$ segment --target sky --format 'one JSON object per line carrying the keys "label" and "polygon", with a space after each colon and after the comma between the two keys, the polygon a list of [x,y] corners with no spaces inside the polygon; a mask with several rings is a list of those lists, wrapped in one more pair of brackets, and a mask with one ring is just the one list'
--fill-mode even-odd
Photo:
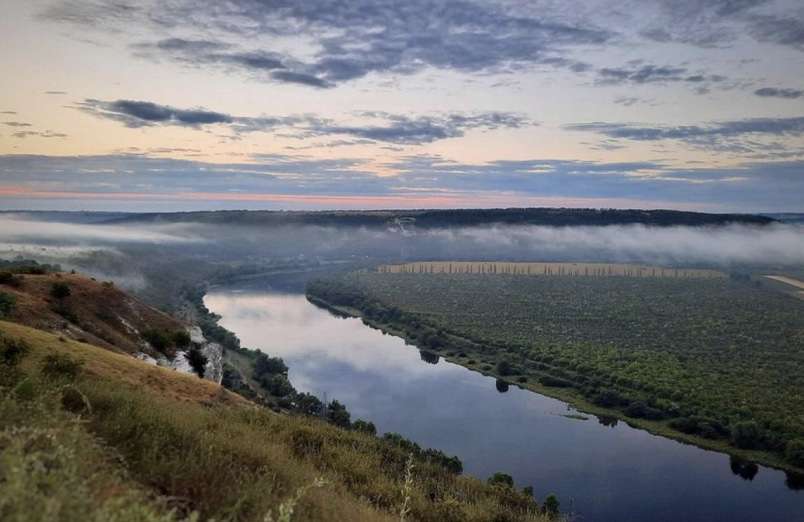
{"label": "sky", "polygon": [[669,208],[723,212],[804,212],[804,4],[799,0],[472,1],[458,0],[228,0],[224,3],[195,0],[2,0],[0,63],[0,209],[167,211],[203,209],[331,209],[555,206],[566,207]]}

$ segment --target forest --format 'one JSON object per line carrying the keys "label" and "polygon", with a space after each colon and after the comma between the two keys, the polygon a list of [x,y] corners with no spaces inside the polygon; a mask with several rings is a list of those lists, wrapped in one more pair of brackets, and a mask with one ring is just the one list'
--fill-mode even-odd
{"label": "forest", "polygon": [[309,283],[307,291],[309,298],[362,316],[367,320],[462,365],[497,376],[504,381],[542,390],[571,390],[592,405],[617,412],[621,417],[659,422],[663,429],[707,439],[738,450],[762,451],[775,456],[775,463],[791,468],[804,469],[804,385],[790,368],[804,368],[804,301],[768,289],[744,277],[694,278],[558,276],[544,277],[495,273],[401,273],[361,271]]}

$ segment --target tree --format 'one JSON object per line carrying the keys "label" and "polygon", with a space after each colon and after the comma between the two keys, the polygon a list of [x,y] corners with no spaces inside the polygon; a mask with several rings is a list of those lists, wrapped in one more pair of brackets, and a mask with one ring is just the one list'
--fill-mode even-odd
{"label": "tree", "polygon": [[796,439],[787,443],[785,455],[787,460],[792,464],[798,467],[804,468],[804,439]]}
{"label": "tree", "polygon": [[376,428],[374,424],[369,421],[365,421],[361,419],[357,419],[352,425],[352,429],[360,432],[367,433],[372,435],[376,435]]}
{"label": "tree", "polygon": [[184,354],[184,355],[192,369],[200,378],[204,378],[206,367],[208,360],[198,347],[193,347],[193,348]]}
{"label": "tree", "polygon": [[68,284],[63,282],[54,282],[51,286],[50,294],[55,298],[61,300],[66,298],[71,295],[71,290]]}
{"label": "tree", "polygon": [[190,346],[192,341],[189,333],[183,330],[175,331],[172,336],[172,340],[175,347],[181,349],[185,349]]}
{"label": "tree", "polygon": [[762,439],[762,434],[760,429],[755,421],[743,421],[735,424],[732,428],[732,441],[735,446],[742,449],[752,449],[757,447],[760,443]]}
{"label": "tree", "polygon": [[513,488],[514,484],[512,476],[505,473],[497,472],[487,479],[487,483],[490,485],[500,485],[500,486]]}
{"label": "tree", "polygon": [[10,315],[13,311],[16,305],[16,298],[14,295],[3,292],[0,292],[0,317],[4,317]]}
{"label": "tree", "polygon": [[254,371],[257,378],[265,374],[269,374],[276,375],[274,374],[286,375],[288,371],[288,368],[282,359],[277,357],[270,357],[260,352],[256,357]]}
{"label": "tree", "polygon": [[542,509],[545,514],[551,517],[557,516],[559,512],[560,503],[557,498],[554,494],[549,494],[545,499],[543,503]]}
{"label": "tree", "polygon": [[496,370],[499,375],[503,376],[507,376],[513,374],[513,369],[511,363],[506,360],[500,360],[496,365]]}
{"label": "tree", "polygon": [[347,428],[351,426],[350,415],[345,406],[334,399],[328,406],[327,413],[327,418],[331,423],[344,428]]}
{"label": "tree", "polygon": [[278,375],[265,376],[268,378],[261,381],[271,395],[278,397],[285,397],[289,395],[295,390],[285,375],[278,374]]}
{"label": "tree", "polygon": [[311,394],[307,393],[300,393],[295,397],[296,409],[300,412],[307,415],[321,415],[323,404],[318,398]]}

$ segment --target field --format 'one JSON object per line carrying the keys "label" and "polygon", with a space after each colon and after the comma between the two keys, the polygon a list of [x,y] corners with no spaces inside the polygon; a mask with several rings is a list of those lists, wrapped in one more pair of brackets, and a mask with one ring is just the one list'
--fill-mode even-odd
{"label": "field", "polygon": [[[758,286],[754,282],[710,275],[650,277],[640,276],[602,277],[528,277],[500,273],[478,277],[477,273],[454,273],[457,263],[421,265],[434,270],[452,265],[453,272],[391,272],[387,267],[375,272],[359,272],[309,285],[308,294],[334,305],[359,311],[369,322],[404,335],[423,348],[433,350],[456,362],[523,386],[551,390],[565,398],[575,397],[587,403],[639,421],[652,422],[655,428],[709,441],[711,446],[766,452],[772,462],[793,468],[804,469],[804,456],[798,452],[804,432],[804,304],[794,297]],[[637,270],[620,266],[621,273]],[[473,270],[488,264],[474,263]]]}
{"label": "field", "polygon": [[269,522],[342,520],[357,521],[546,521],[530,494],[460,475],[420,458],[407,446],[356,430],[342,429],[313,417],[274,414],[209,381],[146,364],[135,358],[13,323],[0,321],[0,513],[4,521],[58,520],[65,522],[162,522],[212,520]]}
{"label": "field", "polygon": [[715,270],[667,268],[643,265],[602,263],[544,263],[522,262],[416,262],[412,263],[379,266],[377,270],[381,273],[454,274],[499,274],[543,276],[580,276],[603,277],[623,276],[628,277],[695,278],[721,278],[727,276],[723,273]]}

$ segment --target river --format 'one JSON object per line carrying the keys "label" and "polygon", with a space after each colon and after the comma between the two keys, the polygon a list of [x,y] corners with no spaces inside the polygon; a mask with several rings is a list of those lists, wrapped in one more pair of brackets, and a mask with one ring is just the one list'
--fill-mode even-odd
{"label": "river", "polygon": [[274,291],[265,283],[251,282],[248,286],[217,288],[204,297],[208,309],[222,316],[220,324],[236,334],[244,345],[284,359],[289,367],[289,377],[296,389],[345,403],[355,419],[371,420],[381,433],[394,431],[427,447],[433,447],[460,458],[465,472],[483,479],[500,470],[513,476],[518,487],[533,485],[538,500],[553,492],[559,497],[562,512],[572,512],[578,521],[804,521],[804,490],[797,490],[784,472],[760,466],[737,473],[728,456],[687,445],[584,413],[585,420],[566,416],[577,413],[564,402],[513,387],[498,386],[495,380],[448,362],[425,357],[401,339],[371,328],[354,318],[340,318],[308,302],[303,294]]}

